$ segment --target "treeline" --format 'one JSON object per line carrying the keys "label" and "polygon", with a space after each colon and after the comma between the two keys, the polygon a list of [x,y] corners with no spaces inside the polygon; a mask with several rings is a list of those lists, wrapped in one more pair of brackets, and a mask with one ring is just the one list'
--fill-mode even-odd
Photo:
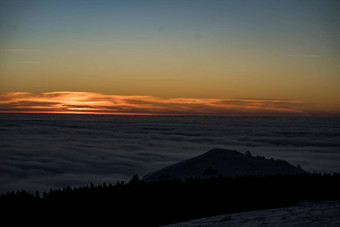
{"label": "treeline", "polygon": [[190,179],[184,182],[178,181],[168,181],[145,183],[134,176],[128,183],[120,182],[116,184],[91,185],[73,188],[67,187],[63,189],[54,190],[41,194],[22,191],[0,195],[0,204],[2,217],[24,217],[31,221],[41,221],[42,217],[62,223],[67,222],[87,223],[91,222],[102,223],[110,223],[114,226],[156,226],[179,222],[197,218],[229,213],[290,206],[302,201],[314,202],[340,199],[340,174],[306,174],[293,176],[240,177],[230,178],[223,177],[201,180]]}

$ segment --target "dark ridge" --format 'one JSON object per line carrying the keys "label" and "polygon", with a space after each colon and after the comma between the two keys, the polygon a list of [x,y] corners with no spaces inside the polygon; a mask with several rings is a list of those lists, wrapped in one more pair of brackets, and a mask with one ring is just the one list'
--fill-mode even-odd
{"label": "dark ridge", "polygon": [[124,226],[158,226],[211,216],[230,213],[291,206],[301,201],[309,201],[314,202],[340,199],[340,183],[340,174],[316,174],[265,176],[231,177],[219,177],[200,180],[196,179],[164,181],[147,183],[134,176],[128,183],[120,182],[115,185],[107,184],[96,186],[92,185],[74,188],[67,187],[61,190],[51,190],[47,193],[39,194],[33,194],[21,191],[0,196],[0,205],[2,222],[14,225],[23,221],[27,224],[42,224],[46,225],[55,224],[67,225],[73,223],[78,225],[85,224]]}

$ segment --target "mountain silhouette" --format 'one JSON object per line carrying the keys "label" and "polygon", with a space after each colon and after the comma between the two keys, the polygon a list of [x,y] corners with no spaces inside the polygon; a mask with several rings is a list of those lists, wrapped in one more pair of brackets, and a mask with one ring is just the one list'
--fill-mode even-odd
{"label": "mountain silhouette", "polygon": [[160,170],[146,175],[142,178],[146,182],[180,179],[180,180],[184,180],[192,178],[197,179],[203,179],[222,176],[225,177],[254,176],[290,175],[303,174],[307,172],[288,163],[288,162],[280,160],[267,159],[263,157],[254,157],[249,154],[243,154],[237,151],[215,148],[203,154],[193,158],[171,165]]}

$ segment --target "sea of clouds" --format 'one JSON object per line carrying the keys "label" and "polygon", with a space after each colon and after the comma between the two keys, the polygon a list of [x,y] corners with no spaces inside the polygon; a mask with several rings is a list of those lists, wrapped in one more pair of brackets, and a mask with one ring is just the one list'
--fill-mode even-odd
{"label": "sea of clouds", "polygon": [[182,160],[196,156],[216,147],[236,150],[242,152],[249,151],[254,155],[263,155],[269,158],[282,159],[311,172],[340,172],[340,118],[270,117],[234,117],[134,116],[79,115],[53,114],[0,114],[0,193],[23,189],[33,191],[45,191],[51,188],[61,188],[67,186],[76,186],[89,184],[114,183],[118,181],[130,179],[132,175],[137,174],[141,176]]}

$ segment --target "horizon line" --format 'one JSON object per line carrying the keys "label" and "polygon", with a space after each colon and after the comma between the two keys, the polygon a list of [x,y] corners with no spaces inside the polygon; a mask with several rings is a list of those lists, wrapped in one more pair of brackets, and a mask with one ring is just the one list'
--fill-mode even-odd
{"label": "horizon line", "polygon": [[114,115],[125,115],[176,116],[274,116],[302,116],[306,117],[315,116],[340,116],[340,113],[330,112],[313,111],[311,104],[300,100],[274,99],[234,98],[161,98],[153,96],[121,95],[110,95],[94,92],[55,91],[55,92],[34,93],[26,92],[6,92],[0,93],[0,113],[30,113],[91,114]]}

